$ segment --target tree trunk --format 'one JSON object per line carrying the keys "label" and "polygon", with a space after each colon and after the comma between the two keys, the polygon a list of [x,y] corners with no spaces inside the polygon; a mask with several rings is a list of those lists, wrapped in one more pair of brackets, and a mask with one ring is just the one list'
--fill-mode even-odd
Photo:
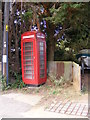
{"label": "tree trunk", "polygon": [[[48,61],[54,61],[54,54],[55,48],[55,44],[54,40],[50,41],[52,40],[48,40]],[[48,39],[52,39],[52,35],[51,37]]]}
{"label": "tree trunk", "polygon": [[15,45],[15,70],[18,74],[20,71],[20,66],[19,61],[19,57],[18,44],[18,39],[19,39],[17,34],[18,30],[17,25],[16,23],[16,32]]}
{"label": "tree trunk", "polygon": [[48,58],[47,56],[48,60],[49,61],[54,61],[54,57],[55,45],[54,32],[55,26],[52,24],[48,22],[47,23],[47,35],[48,43],[47,48],[48,52],[47,50],[48,54]]}
{"label": "tree trunk", "polygon": [[[11,53],[11,49],[12,45],[11,47],[12,38],[14,41],[15,34],[14,36],[15,33],[13,29],[14,29],[14,13],[16,9],[16,8],[15,4],[11,9],[10,16],[9,22],[10,20],[9,25],[9,31],[8,38],[9,36],[8,45],[8,55],[9,61],[8,59],[9,65],[9,67],[10,71],[13,71],[14,69],[13,65],[14,61]],[[9,82],[11,82],[12,75],[11,72],[9,72]]]}
{"label": "tree trunk", "polygon": [[40,32],[41,31],[40,26],[40,22],[38,16],[37,18],[37,23],[38,31]]}
{"label": "tree trunk", "polygon": [[37,16],[36,11],[36,7],[34,5],[32,9],[33,11],[33,25],[37,24],[36,23],[36,16],[37,18],[36,14]]}
{"label": "tree trunk", "polygon": [[10,21],[12,22],[9,22],[9,33],[8,37],[9,35],[8,46],[8,52],[9,62],[8,60],[10,66],[12,60],[11,53],[11,43],[13,32],[12,33],[13,20],[13,14],[10,14]]}
{"label": "tree trunk", "polygon": [[40,22],[38,17],[37,14],[36,6],[33,6],[32,11],[33,9],[33,25],[37,24],[38,30],[40,33]]}

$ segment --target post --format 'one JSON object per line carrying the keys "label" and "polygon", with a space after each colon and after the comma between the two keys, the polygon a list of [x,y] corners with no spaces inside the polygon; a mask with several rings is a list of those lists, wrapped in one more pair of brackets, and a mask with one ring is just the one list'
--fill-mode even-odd
{"label": "post", "polygon": [[[2,60],[2,58],[1,60],[2,56],[2,2],[0,2],[0,64]],[[0,70],[1,70],[1,69],[0,68]]]}
{"label": "post", "polygon": [[[0,0],[0,63],[1,65],[2,59],[2,2]],[[2,90],[1,77],[2,66],[0,65],[1,69],[0,67],[0,92]]]}
{"label": "post", "polygon": [[9,15],[10,3],[9,2],[5,2],[4,11],[4,25],[3,38],[3,49],[2,62],[3,67],[2,76],[5,77],[6,75],[7,81],[6,82],[8,86],[8,25]]}

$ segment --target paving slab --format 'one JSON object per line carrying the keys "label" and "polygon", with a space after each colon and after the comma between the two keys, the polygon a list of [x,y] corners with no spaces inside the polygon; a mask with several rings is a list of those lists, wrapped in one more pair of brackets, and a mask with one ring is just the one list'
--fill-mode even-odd
{"label": "paving slab", "polygon": [[[35,108],[37,107],[32,108],[30,111],[29,111],[25,113],[24,112],[24,117],[31,118],[88,118],[84,116],[77,116],[65,114],[61,113],[55,112],[46,111],[44,107],[42,106],[42,107]],[[33,115],[33,113],[34,113],[34,114]]]}
{"label": "paving slab", "polygon": [[[53,112],[57,113],[57,112],[61,114],[65,114],[77,116],[81,116],[88,117],[88,104],[87,103],[85,104],[86,103],[81,103],[69,101],[67,99],[67,103],[66,101],[62,101],[60,105],[59,105],[57,101],[57,103],[52,103],[49,107],[44,110],[46,111]],[[51,105],[53,104],[53,106]]]}

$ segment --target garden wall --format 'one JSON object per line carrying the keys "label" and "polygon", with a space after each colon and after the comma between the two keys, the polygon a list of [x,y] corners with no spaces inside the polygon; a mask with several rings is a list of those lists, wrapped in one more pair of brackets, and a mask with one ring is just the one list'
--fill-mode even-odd
{"label": "garden wall", "polygon": [[51,78],[56,80],[60,80],[61,76],[64,78],[65,82],[70,81],[74,82],[73,83],[74,88],[75,86],[75,89],[80,91],[81,87],[81,83],[80,80],[81,82],[81,77],[80,66],[77,64],[73,62],[69,61],[65,62],[67,61],[49,61],[48,64],[48,74]]}
{"label": "garden wall", "polygon": [[73,84],[77,91],[78,89],[80,92],[81,88],[81,67],[79,65],[74,62],[73,63]]}
{"label": "garden wall", "polygon": [[[1,80],[1,75],[0,77],[0,93],[2,91],[2,87]],[[1,65],[2,65],[0,61],[0,76],[1,74]]]}

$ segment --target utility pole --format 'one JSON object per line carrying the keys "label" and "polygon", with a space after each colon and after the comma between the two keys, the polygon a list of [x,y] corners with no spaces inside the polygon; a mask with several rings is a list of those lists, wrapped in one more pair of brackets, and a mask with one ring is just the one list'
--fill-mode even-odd
{"label": "utility pole", "polygon": [[0,0],[0,63],[2,60],[2,2]]}
{"label": "utility pole", "polygon": [[[0,67],[1,67],[2,55],[2,2],[0,0]],[[2,89],[1,79],[1,76],[0,77],[0,93]],[[0,72],[1,72],[1,68],[0,68]],[[1,75],[1,73],[0,74]]]}
{"label": "utility pole", "polygon": [[5,2],[4,11],[4,25],[3,38],[3,48],[2,61],[2,76],[5,77],[6,75],[7,81],[6,82],[8,86],[8,25],[9,17],[10,3],[9,2]]}

